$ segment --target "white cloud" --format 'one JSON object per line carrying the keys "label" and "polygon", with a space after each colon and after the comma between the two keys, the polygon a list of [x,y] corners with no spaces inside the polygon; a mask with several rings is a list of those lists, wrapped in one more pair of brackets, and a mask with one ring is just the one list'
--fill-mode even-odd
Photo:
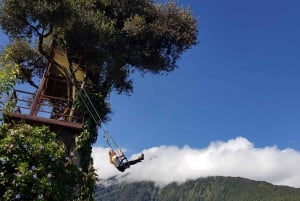
{"label": "white cloud", "polygon": [[[142,151],[145,155],[145,160],[141,163],[132,166],[123,173],[117,171],[108,161],[108,149],[97,147],[93,148],[94,165],[100,178],[104,180],[114,176],[118,179],[124,181],[143,181],[141,180],[153,181],[160,185],[164,185],[173,182],[184,182],[189,179],[194,179],[209,176],[237,176],[257,180],[261,180],[280,185],[287,185],[296,187],[300,187],[300,152],[292,149],[285,149],[281,150],[276,147],[271,147],[257,148],[245,138],[239,137],[225,142],[213,142],[206,148],[200,149],[196,149],[185,146],[181,148],[174,146],[163,146],[150,148]],[[133,155],[130,159],[135,159],[138,155]]]}

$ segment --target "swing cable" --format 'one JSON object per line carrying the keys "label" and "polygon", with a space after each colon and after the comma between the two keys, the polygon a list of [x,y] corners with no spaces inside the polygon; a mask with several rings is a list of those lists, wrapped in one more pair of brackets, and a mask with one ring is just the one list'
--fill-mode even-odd
{"label": "swing cable", "polygon": [[[125,159],[127,160],[126,156],[124,154],[121,150],[121,149],[116,142],[112,137],[108,130],[105,126],[104,123],[101,118],[96,109],[89,96],[87,92],[84,88],[79,88],[79,85],[78,87],[77,82],[75,74],[73,70],[73,67],[71,62],[69,62],[69,65],[70,75],[66,68],[63,69],[65,74],[67,78],[72,84],[75,88],[79,96],[79,97],[88,111],[88,112],[96,124],[99,128],[102,122],[102,127],[104,132],[104,136],[103,136],[106,140],[107,144],[109,145],[112,150],[122,152],[118,154],[122,154],[123,153]],[[73,77],[75,81],[74,82],[71,76]],[[109,141],[110,139],[111,143]],[[114,146],[115,148],[115,149],[113,148]]]}

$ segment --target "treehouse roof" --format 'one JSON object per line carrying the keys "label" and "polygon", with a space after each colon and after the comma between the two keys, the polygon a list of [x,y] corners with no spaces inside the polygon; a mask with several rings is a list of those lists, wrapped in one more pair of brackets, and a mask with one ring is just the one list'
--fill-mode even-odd
{"label": "treehouse roof", "polygon": [[[69,76],[71,74],[70,69],[70,65],[69,61],[68,56],[64,50],[63,49],[63,48],[58,45],[53,45],[52,50],[52,56],[54,60],[58,65],[59,66],[51,65],[50,69],[50,74],[53,75],[60,77],[62,76],[64,77],[68,75],[65,75],[64,71],[68,72]],[[86,73],[82,66],[81,67],[80,61],[77,63],[73,63],[73,61],[71,66],[74,73],[77,81],[81,82],[85,82],[88,84],[92,84],[92,82],[91,80],[86,78]],[[62,66],[65,69],[61,69]]]}

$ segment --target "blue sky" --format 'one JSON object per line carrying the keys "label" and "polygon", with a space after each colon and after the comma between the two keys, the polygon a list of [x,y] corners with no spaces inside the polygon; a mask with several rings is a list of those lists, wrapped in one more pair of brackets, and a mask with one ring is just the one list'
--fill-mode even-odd
{"label": "blue sky", "polygon": [[[178,69],[166,76],[146,75],[142,77],[137,74],[133,76],[134,86],[134,94],[130,96],[112,94],[110,99],[113,112],[110,122],[105,125],[119,145],[130,155],[144,151],[146,160],[141,164],[128,170],[133,179],[148,179],[164,183],[211,175],[238,176],[267,181],[277,184],[300,187],[300,85],[300,11],[300,1],[296,0],[281,1],[261,0],[244,1],[236,0],[181,0],[183,6],[190,6],[194,14],[198,18],[199,34],[198,38],[199,44],[183,54],[178,63]],[[94,163],[102,178],[108,178],[119,173],[108,164],[107,147],[102,137],[101,131],[93,151]],[[0,34],[2,48],[8,40]]]}
{"label": "blue sky", "polygon": [[[239,136],[245,137],[258,146],[271,146],[275,145],[281,148],[291,147],[299,150],[300,142],[300,54],[300,14],[299,10],[300,2],[295,0],[283,1],[256,0],[250,1],[231,0],[227,1],[215,0],[205,0],[195,1],[183,0],[183,5],[190,5],[194,15],[198,17],[198,25],[200,30],[198,38],[199,44],[186,52],[178,62],[179,69],[166,76],[158,76],[146,75],[143,79],[140,75],[134,77],[134,93],[131,97],[112,95],[111,101],[114,112],[111,122],[106,125],[120,144],[135,151],[157,145],[168,145],[200,147],[207,146],[211,141],[220,140],[226,140]],[[102,144],[100,136],[98,144]]]}

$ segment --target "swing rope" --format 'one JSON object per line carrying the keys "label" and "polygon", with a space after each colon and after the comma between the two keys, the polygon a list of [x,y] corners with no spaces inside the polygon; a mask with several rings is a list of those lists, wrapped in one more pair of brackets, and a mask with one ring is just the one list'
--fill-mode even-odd
{"label": "swing rope", "polygon": [[[79,97],[83,103],[88,112],[91,116],[95,123],[96,123],[97,127],[101,127],[101,122],[102,124],[102,128],[104,132],[104,136],[103,136],[106,140],[107,144],[109,145],[111,149],[117,152],[119,151],[120,153],[118,154],[123,154],[125,159],[127,160],[126,156],[125,156],[116,142],[112,137],[108,130],[105,126],[100,116],[91,100],[87,92],[84,88],[80,88],[77,84],[77,82],[75,74],[73,70],[73,67],[71,62],[69,62],[69,65],[70,75],[66,68],[63,69],[67,79],[71,82],[74,87],[75,85],[75,89]],[[72,75],[73,79],[71,77]],[[75,81],[72,80],[74,79]],[[115,150],[114,148],[115,146]]]}
{"label": "swing rope", "polygon": [[104,137],[105,138],[108,145],[110,146],[111,150],[113,150],[119,155],[124,155],[124,158],[126,158],[126,157],[123,152],[122,152],[120,148],[116,142],[112,137],[112,136],[108,131],[104,131],[105,134]]}

